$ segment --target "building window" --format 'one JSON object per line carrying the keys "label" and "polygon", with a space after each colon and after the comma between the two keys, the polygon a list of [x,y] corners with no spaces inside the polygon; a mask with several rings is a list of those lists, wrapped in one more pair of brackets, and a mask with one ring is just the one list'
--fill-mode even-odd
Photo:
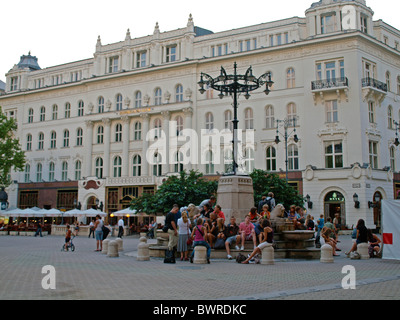
{"label": "building window", "polygon": [[43,150],[44,148],[44,135],[43,133],[39,133],[38,140],[38,150]]}
{"label": "building window", "polygon": [[254,149],[252,148],[246,148],[245,153],[245,170],[248,174],[249,173],[253,172],[254,168]]}
{"label": "building window", "polygon": [[82,146],[83,144],[83,130],[82,128],[78,128],[77,131],[76,147],[77,146]]}
{"label": "building window", "polygon": [[98,113],[104,113],[104,99],[103,97],[99,97],[98,100]]}
{"label": "building window", "polygon": [[393,129],[393,109],[391,105],[390,106],[389,104],[387,113],[388,119],[388,127],[389,129]]}
{"label": "building window", "polygon": [[321,16],[321,34],[325,34],[330,33],[335,31],[336,23],[335,24],[336,19],[336,15],[334,14],[328,14],[330,15]]}
{"label": "building window", "polygon": [[78,103],[78,115],[79,117],[84,115],[84,103],[81,99]]}
{"label": "building window", "polygon": [[230,110],[226,110],[224,113],[224,129],[229,131],[232,132],[233,130],[232,115],[232,111]]}
{"label": "building window", "polygon": [[153,175],[156,176],[161,176],[162,174],[162,163],[161,165],[162,159],[161,154],[157,153],[154,154],[153,163]]}
{"label": "building window", "polygon": [[118,111],[122,110],[123,99],[121,94],[118,94],[116,97],[116,111]]}
{"label": "building window", "polygon": [[121,177],[122,175],[122,160],[120,156],[118,156],[114,158],[114,164],[113,173],[113,177]]}
{"label": "building window", "polygon": [[71,111],[71,107],[70,103],[66,103],[65,106],[65,118],[70,118]]}
{"label": "building window", "polygon": [[372,169],[378,169],[378,142],[373,141],[369,141],[369,159],[370,165]]}
{"label": "building window", "polygon": [[371,123],[371,124],[375,123],[375,106],[374,102],[370,101],[369,103],[368,101],[368,111],[369,123]]}
{"label": "building window", "polygon": [[175,45],[171,46],[166,47],[166,62],[173,62],[177,60],[177,46]]}
{"label": "building window", "polygon": [[253,110],[250,108],[246,108],[245,111],[245,129],[254,129],[254,123],[253,114]]}
{"label": "building window", "polygon": [[276,149],[273,147],[271,146],[266,149],[266,165],[267,171],[276,171]]}
{"label": "building window", "polygon": [[30,165],[28,164],[26,164],[24,174],[24,182],[26,183],[30,182]]}
{"label": "building window", "polygon": [[386,74],[386,79],[387,91],[390,92],[391,90],[391,75],[389,71],[387,71]]}
{"label": "building window", "polygon": [[156,88],[155,91],[155,105],[161,105],[162,103],[162,90],[160,88]]}
{"label": "building window", "polygon": [[333,123],[338,122],[338,112],[337,101],[335,100],[331,100],[333,101],[326,101],[325,105],[326,111],[326,122],[329,123]]}
{"label": "building window", "polygon": [[267,129],[271,129],[275,127],[274,109],[273,106],[270,105],[266,107],[266,123],[265,128]]}
{"label": "building window", "polygon": [[45,116],[46,110],[44,106],[42,106],[40,110],[40,120],[41,122],[45,121]]}
{"label": "building window", "polygon": [[53,105],[52,110],[52,120],[57,120],[58,116],[58,107],[55,103],[55,105]]}
{"label": "building window", "polygon": [[34,111],[31,107],[28,112],[28,123],[33,123],[33,121]]}
{"label": "building window", "polygon": [[389,152],[390,150],[390,166],[393,172],[395,172],[396,168],[395,162],[396,164],[395,157],[396,151],[395,147],[391,146]]}
{"label": "building window", "polygon": [[18,90],[18,77],[12,77],[10,80],[10,91],[13,91]]}
{"label": "building window", "polygon": [[136,65],[137,68],[145,67],[146,65],[146,51],[142,51],[144,52],[138,52],[136,55],[137,58]]}
{"label": "building window", "polygon": [[298,149],[297,145],[293,144],[292,144],[288,146],[288,169],[291,170],[298,170],[299,168],[299,164]]}
{"label": "building window", "polygon": [[224,165],[225,173],[233,172],[233,158],[232,149],[230,148],[226,148],[224,151]]}
{"label": "building window", "polygon": [[36,182],[42,182],[42,164],[40,163],[38,163],[36,167]]}
{"label": "building window", "polygon": [[182,102],[183,100],[183,89],[182,84],[181,86],[180,84],[176,86],[175,95],[175,101],[178,102]]}
{"label": "building window", "polygon": [[80,180],[81,178],[82,162],[79,160],[78,159],[75,163],[75,180]]}
{"label": "building window", "polygon": [[119,68],[119,57],[117,56],[115,57],[113,57],[109,58],[109,73],[111,73],[118,72]]}
{"label": "building window", "polygon": [[133,158],[133,170],[132,172],[133,176],[141,176],[141,156],[137,155],[136,154]]}
{"label": "building window", "polygon": [[155,136],[154,134],[154,139],[156,139],[161,138],[162,130],[162,123],[161,119],[158,118],[154,120],[154,130],[155,128],[154,132]]}
{"label": "building window", "polygon": [[135,121],[134,128],[134,140],[137,141],[141,140],[141,122],[137,121],[136,123]]}
{"label": "building window", "polygon": [[296,105],[293,103],[289,103],[287,106],[287,118],[290,119],[291,122],[292,120],[297,118],[297,114]]}
{"label": "building window", "polygon": [[325,151],[325,168],[343,168],[343,150],[342,141],[330,141],[324,143]]}
{"label": "building window", "polygon": [[211,112],[207,112],[209,113],[206,113],[205,119],[206,123],[206,130],[211,131],[214,129],[214,118],[212,113]]}
{"label": "building window", "polygon": [[361,15],[361,31],[364,33],[368,33],[368,18],[365,16]]}
{"label": "building window", "polygon": [[54,162],[50,162],[49,167],[49,182],[55,181],[55,166]]}
{"label": "building window", "polygon": [[104,142],[104,128],[103,126],[99,126],[97,129],[97,144],[103,144]]}
{"label": "building window", "polygon": [[55,149],[56,147],[56,133],[57,132],[53,131],[51,133],[50,145],[50,149]]}
{"label": "building window", "polygon": [[69,130],[65,129],[67,130],[64,130],[63,137],[63,146],[64,148],[68,148],[69,146]]}
{"label": "building window", "polygon": [[178,152],[175,153],[175,157],[174,171],[175,173],[179,173],[179,172],[183,171],[184,167],[183,166],[183,157],[184,159],[183,153],[178,151]]}
{"label": "building window", "polygon": [[287,71],[286,77],[287,79],[287,87],[288,89],[296,87],[295,86],[295,72],[293,68],[289,68]]}
{"label": "building window", "polygon": [[67,181],[68,177],[68,162],[64,161],[62,164],[61,179],[61,181]]}
{"label": "building window", "polygon": [[100,157],[96,159],[95,164],[95,173],[96,177],[100,179],[103,178],[103,159]]}
{"label": "building window", "polygon": [[213,164],[214,159],[213,152],[210,150],[208,150],[206,154],[206,160],[205,158],[206,164],[206,174],[214,174],[214,162]]}
{"label": "building window", "polygon": [[206,99],[213,99],[213,95],[214,91],[210,85],[208,84],[206,84]]}
{"label": "building window", "polygon": [[122,140],[122,125],[120,124],[116,124],[115,131],[115,142],[121,142]]}
{"label": "building window", "polygon": [[177,116],[175,119],[176,125],[176,136],[181,136],[183,131],[183,118],[181,116]]}
{"label": "building window", "polygon": [[135,94],[135,108],[140,108],[142,105],[142,96],[141,91],[137,91]]}

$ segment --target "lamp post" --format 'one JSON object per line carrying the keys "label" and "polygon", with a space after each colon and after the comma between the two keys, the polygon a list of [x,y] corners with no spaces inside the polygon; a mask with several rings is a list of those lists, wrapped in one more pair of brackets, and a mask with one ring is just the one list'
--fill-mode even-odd
{"label": "lamp post", "polygon": [[[294,135],[294,142],[297,143],[299,139],[296,133],[296,118],[294,117],[292,118],[286,118],[283,120],[276,120],[277,124],[276,131],[276,135],[275,142],[277,145],[280,141],[279,136],[280,133],[284,138],[285,146],[285,156],[286,176],[286,182],[288,182],[288,149],[287,151],[288,143],[288,139],[293,133]],[[292,124],[293,123],[294,128],[292,132],[288,133],[288,129]],[[284,131],[284,133],[279,132],[279,127],[283,125]]]}
{"label": "lamp post", "polygon": [[[393,122],[396,128],[395,129],[395,135],[396,135],[394,143],[396,147],[399,146],[400,142],[398,136],[399,129],[400,123],[399,123],[394,120],[393,121]],[[394,170],[393,167],[392,169]]]}
{"label": "lamp post", "polygon": [[233,129],[232,151],[233,157],[233,175],[237,175],[237,171],[238,163],[237,165],[238,141],[237,133],[238,125],[237,113],[238,105],[238,94],[243,93],[246,100],[250,98],[249,92],[256,90],[265,84],[264,94],[268,95],[270,91],[270,87],[274,84],[271,80],[271,73],[269,72],[262,74],[258,79],[253,75],[251,66],[249,67],[244,75],[237,74],[237,65],[235,61],[234,66],[234,74],[227,74],[224,68],[221,66],[220,75],[214,78],[207,74],[202,72],[200,80],[198,84],[200,88],[199,91],[202,95],[206,90],[204,88],[205,85],[215,90],[220,92],[218,96],[221,100],[225,96],[229,95],[233,97],[233,110],[234,108]]}

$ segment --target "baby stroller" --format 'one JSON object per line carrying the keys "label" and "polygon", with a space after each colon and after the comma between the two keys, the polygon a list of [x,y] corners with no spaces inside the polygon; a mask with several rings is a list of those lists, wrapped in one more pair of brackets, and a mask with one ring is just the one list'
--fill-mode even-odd
{"label": "baby stroller", "polygon": [[65,251],[66,249],[68,252],[68,249],[72,249],[70,250],[73,251],[75,250],[75,245],[73,243],[73,239],[76,237],[74,236],[70,239],[69,243],[64,243],[64,245],[62,247],[61,251]]}

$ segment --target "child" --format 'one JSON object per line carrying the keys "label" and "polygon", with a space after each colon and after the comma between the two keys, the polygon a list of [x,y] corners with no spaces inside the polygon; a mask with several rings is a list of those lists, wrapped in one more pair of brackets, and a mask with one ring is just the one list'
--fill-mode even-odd
{"label": "child", "polygon": [[71,233],[72,233],[70,229],[70,227],[71,226],[67,225],[67,229],[65,239],[65,251],[68,251],[68,247],[71,239]]}

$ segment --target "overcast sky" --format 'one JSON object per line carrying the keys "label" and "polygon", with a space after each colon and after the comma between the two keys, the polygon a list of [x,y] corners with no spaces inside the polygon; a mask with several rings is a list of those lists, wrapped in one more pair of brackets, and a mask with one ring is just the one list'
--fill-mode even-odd
{"label": "overcast sky", "polygon": [[[315,0],[255,0],[249,1],[229,0],[202,0],[198,1],[188,0],[76,0],[61,1],[51,0],[19,0],[17,1],[3,1],[0,5],[0,80],[5,81],[5,75],[13,66],[19,62],[20,56],[29,52],[36,57],[41,68],[48,67],[94,57],[93,56],[98,35],[101,35],[102,45],[123,41],[128,27],[132,38],[146,36],[153,33],[157,21],[162,32],[185,27],[190,13],[193,15],[194,25],[216,32],[238,28],[297,16],[304,17],[307,10]],[[400,21],[398,17],[400,5],[399,0],[367,0],[367,4],[374,12],[374,20],[381,19],[400,30]]]}

